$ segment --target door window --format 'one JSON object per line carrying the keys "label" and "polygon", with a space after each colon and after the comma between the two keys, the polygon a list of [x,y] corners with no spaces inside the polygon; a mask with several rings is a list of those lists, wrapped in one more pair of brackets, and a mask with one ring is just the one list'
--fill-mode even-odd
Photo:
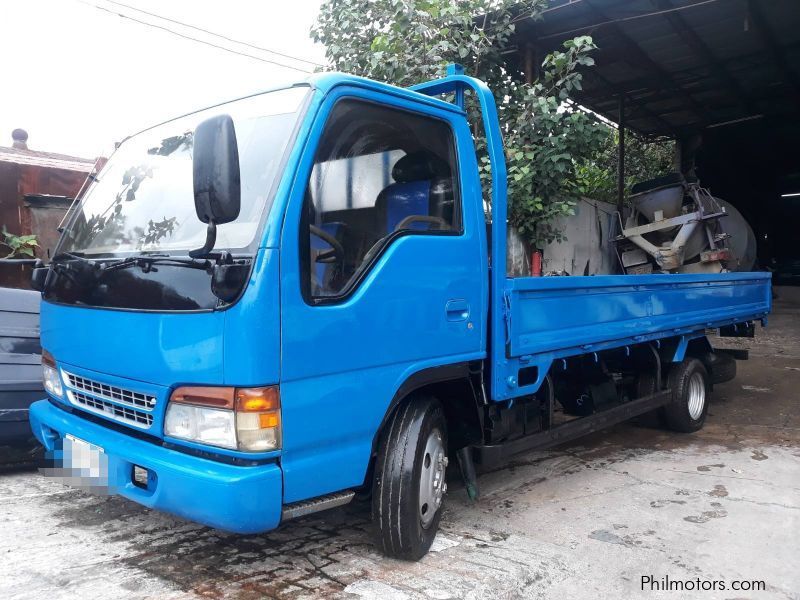
{"label": "door window", "polygon": [[320,141],[306,190],[300,234],[300,243],[304,294],[315,301],[328,300],[345,295],[386,247],[402,235],[435,235],[460,233],[461,215],[453,134],[449,125],[441,120],[358,100],[342,100],[334,106]]}

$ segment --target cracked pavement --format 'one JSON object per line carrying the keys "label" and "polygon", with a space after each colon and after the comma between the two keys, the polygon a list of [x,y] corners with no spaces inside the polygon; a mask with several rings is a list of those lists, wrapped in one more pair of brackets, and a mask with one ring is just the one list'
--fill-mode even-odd
{"label": "cracked pavement", "polygon": [[[758,331],[756,340],[717,340],[718,344],[751,348],[751,361],[740,363],[738,379],[715,388],[706,429],[695,435],[680,435],[656,429],[647,419],[618,426],[550,451],[524,454],[498,469],[480,474],[481,500],[470,504],[455,470],[448,471],[449,493],[440,533],[430,554],[417,564],[387,559],[372,545],[368,503],[362,501],[285,524],[275,532],[253,536],[227,534],[154,512],[122,499],[94,496],[43,478],[32,469],[0,473],[0,552],[4,574],[0,582],[2,598],[244,598],[378,598],[382,599],[517,598],[751,598],[800,599],[800,414],[800,301],[779,299],[769,329]],[[765,580],[767,591],[675,593],[641,592],[642,575],[675,579]]]}

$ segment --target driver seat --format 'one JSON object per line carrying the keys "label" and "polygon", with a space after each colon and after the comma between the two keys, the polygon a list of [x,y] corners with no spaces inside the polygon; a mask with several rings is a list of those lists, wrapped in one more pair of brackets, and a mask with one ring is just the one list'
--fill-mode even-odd
{"label": "driver seat", "polygon": [[[445,162],[425,151],[418,151],[404,156],[397,161],[392,170],[392,177],[395,182],[383,189],[378,196],[375,203],[377,224],[376,231],[383,232],[383,236],[391,234],[404,219],[412,215],[435,216],[442,217],[446,223],[453,223],[453,207],[452,180],[449,167]],[[426,231],[434,227],[433,223],[421,222],[413,222],[407,228],[412,230]]]}

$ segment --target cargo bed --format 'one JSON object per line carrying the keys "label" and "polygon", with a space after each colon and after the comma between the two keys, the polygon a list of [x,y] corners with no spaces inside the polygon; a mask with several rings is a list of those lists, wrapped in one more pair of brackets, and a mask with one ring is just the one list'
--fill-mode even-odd
{"label": "cargo bed", "polygon": [[496,389],[506,392],[495,399],[501,400],[535,392],[541,384],[553,361],[572,356],[677,336],[686,336],[709,329],[766,318],[771,302],[770,274],[757,272],[717,274],[608,275],[585,277],[531,277],[507,279],[504,300],[506,344],[506,360],[495,366]]}

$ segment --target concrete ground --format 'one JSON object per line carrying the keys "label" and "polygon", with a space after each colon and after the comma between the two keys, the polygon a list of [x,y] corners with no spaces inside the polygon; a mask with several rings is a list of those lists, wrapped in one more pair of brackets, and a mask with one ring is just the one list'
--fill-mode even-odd
{"label": "concrete ground", "polygon": [[[0,598],[220,598],[515,598],[639,598],[800,599],[800,299],[786,294],[777,300],[768,330],[758,330],[756,340],[719,340],[720,344],[751,347],[751,361],[740,363],[738,379],[716,387],[706,428],[695,435],[677,435],[639,424],[624,424],[553,451],[526,454],[500,469],[480,475],[482,498],[476,505],[468,503],[454,476],[446,510],[433,551],[417,564],[383,558],[371,544],[368,504],[359,503],[290,523],[269,534],[249,537],[226,534],[146,510],[123,499],[91,496],[45,479],[32,470],[0,474]],[[693,593],[641,591],[641,577],[651,575],[654,579],[719,581],[728,589]],[[764,581],[765,591],[732,591],[734,580]]]}

